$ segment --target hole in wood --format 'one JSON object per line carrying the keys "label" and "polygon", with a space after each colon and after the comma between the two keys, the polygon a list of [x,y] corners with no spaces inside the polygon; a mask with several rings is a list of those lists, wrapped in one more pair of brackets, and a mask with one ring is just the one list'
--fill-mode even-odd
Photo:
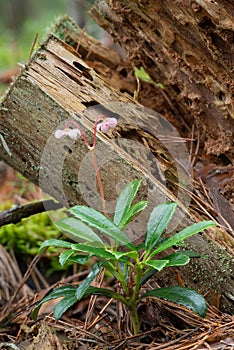
{"label": "hole in wood", "polygon": [[120,91],[122,93],[126,93],[132,96],[134,96],[133,90],[132,92],[130,89],[126,88],[121,88]]}
{"label": "hole in wood", "polygon": [[219,91],[218,96],[219,100],[224,101],[226,100],[226,96],[224,92],[223,91]]}
{"label": "hole in wood", "polygon": [[81,86],[84,86],[80,79],[66,71],[60,67],[56,66],[57,70],[58,69],[65,75],[70,79],[74,81]]}
{"label": "hole in wood", "polygon": [[206,16],[204,16],[201,20],[199,24],[199,26],[201,29],[210,30],[214,28],[214,25],[210,18],[209,18]]}
{"label": "hole in wood", "polygon": [[223,153],[218,156],[218,157],[220,161],[221,164],[222,162],[223,166],[226,166],[232,164],[231,160],[224,154]]}
{"label": "hole in wood", "polygon": [[63,147],[65,151],[66,151],[70,154],[72,154],[72,151],[68,146],[64,145]]}
{"label": "hole in wood", "polygon": [[98,101],[93,100],[86,102],[82,102],[83,105],[88,108],[94,106],[98,105],[100,103],[96,102]]}
{"label": "hole in wood", "polygon": [[123,77],[127,77],[128,76],[128,72],[126,68],[122,68],[119,73],[121,73],[119,74]]}
{"label": "hole in wood", "polygon": [[157,37],[161,38],[162,36],[160,32],[156,29],[155,28],[154,33],[155,33]]}
{"label": "hole in wood", "polygon": [[89,70],[91,69],[87,68],[78,62],[77,61],[73,61],[73,65],[80,71],[82,72],[83,76],[92,81],[93,81],[93,77],[92,76],[89,72]]}
{"label": "hole in wood", "polygon": [[226,51],[224,50],[227,49],[225,41],[215,33],[212,33],[210,34],[211,40],[214,46],[222,52],[222,53]]}
{"label": "hole in wood", "polygon": [[186,97],[185,96],[184,101],[188,106],[191,106],[192,105],[192,101],[188,98]]}
{"label": "hole in wood", "polygon": [[181,92],[181,91],[177,84],[173,84],[175,85],[172,85],[172,87],[177,94],[180,94]]}

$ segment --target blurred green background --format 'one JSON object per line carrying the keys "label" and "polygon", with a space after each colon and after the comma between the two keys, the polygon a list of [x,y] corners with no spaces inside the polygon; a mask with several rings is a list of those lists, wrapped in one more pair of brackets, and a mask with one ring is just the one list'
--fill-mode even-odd
{"label": "blurred green background", "polygon": [[[83,28],[90,34],[99,39],[103,36],[103,32],[91,18],[88,14],[88,10],[91,8],[95,1],[96,0],[10,0],[0,0],[0,76],[8,68],[13,67],[19,62],[25,63],[29,57],[32,44],[37,33],[39,34],[38,45],[45,37],[51,26],[59,16],[67,14],[71,17]],[[1,93],[3,88],[1,87]]]}

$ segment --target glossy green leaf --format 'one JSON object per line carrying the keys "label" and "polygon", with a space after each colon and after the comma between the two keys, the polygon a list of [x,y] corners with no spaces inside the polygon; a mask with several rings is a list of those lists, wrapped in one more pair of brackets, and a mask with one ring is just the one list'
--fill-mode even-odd
{"label": "glossy green leaf", "polygon": [[85,279],[79,286],[76,291],[76,296],[77,300],[81,300],[85,294],[85,293],[90,286],[90,285],[96,277],[100,270],[101,264],[99,263],[97,263],[93,265],[88,275]]}
{"label": "glossy green leaf", "polygon": [[122,228],[125,224],[127,215],[132,203],[132,202],[136,195],[142,181],[143,180],[137,180],[131,182],[126,186],[124,188],[121,192],[117,200],[115,210],[114,219],[114,223],[118,226]]}
{"label": "glossy green leaf", "polygon": [[39,249],[39,253],[40,255],[41,251],[47,247],[57,247],[70,249],[72,243],[66,241],[55,239],[50,239],[45,241],[41,244],[41,245]]}
{"label": "glossy green leaf", "polygon": [[144,249],[145,247],[145,245],[143,241],[141,244],[140,242],[140,244],[136,246],[136,250],[138,251]]}
{"label": "glossy green leaf", "polygon": [[90,295],[99,295],[106,296],[112,298],[116,294],[113,290],[109,289],[96,287],[92,286],[91,286],[86,290],[85,295],[85,296]]}
{"label": "glossy green leaf", "polygon": [[164,287],[166,288],[161,288],[149,291],[141,295],[141,299],[145,298],[146,297],[155,297],[167,300],[184,306],[190,309],[194,312],[202,317],[206,316],[207,309],[206,302],[202,295],[191,289],[180,287]]}
{"label": "glossy green leaf", "polygon": [[86,291],[84,295],[84,296],[93,295],[99,295],[104,296],[118,300],[125,304],[127,304],[127,302],[123,295],[119,293],[117,293],[109,289],[103,288],[101,288],[90,286]]}
{"label": "glossy green leaf", "polygon": [[115,256],[110,252],[103,248],[98,248],[84,244],[72,244],[71,248],[76,251],[84,252],[86,253],[90,253],[94,256],[101,258],[110,259],[115,259]]}
{"label": "glossy green leaf", "polygon": [[61,253],[59,257],[59,262],[61,266],[64,266],[70,257],[74,254],[74,250],[72,249],[68,249],[70,250],[66,250]]}
{"label": "glossy green leaf", "polygon": [[76,254],[78,255],[75,255],[69,258],[69,262],[70,261],[77,264],[82,265],[86,264],[93,255],[93,254],[84,255],[80,254]]}
{"label": "glossy green leaf", "polygon": [[79,220],[72,218],[68,217],[63,219],[56,223],[56,227],[64,232],[65,235],[71,239],[76,242],[80,242],[82,241],[89,242],[93,243],[94,242],[98,244],[99,245],[104,246],[104,244],[100,237],[88,226]]}
{"label": "glossy green leaf", "polygon": [[121,229],[125,227],[136,215],[137,214],[146,208],[148,203],[147,201],[140,201],[132,206],[124,216],[121,221],[119,225],[117,226],[121,228]]}
{"label": "glossy green leaf", "polygon": [[161,259],[163,260],[152,260],[146,261],[148,262],[144,265],[148,266],[147,265],[152,267],[158,271],[160,271],[168,264],[169,260],[165,260]]}
{"label": "glossy green leaf", "polygon": [[168,203],[166,203],[159,205],[153,209],[148,222],[145,243],[145,247],[147,252],[150,252],[154,247],[157,243],[161,236],[165,230],[171,218],[175,211],[177,204],[172,202]]}
{"label": "glossy green leaf", "polygon": [[74,295],[70,295],[66,297],[65,297],[61,300],[56,305],[54,309],[54,316],[56,320],[60,319],[63,314],[73,305],[77,302],[77,299],[75,293]]}
{"label": "glossy green leaf", "polygon": [[200,254],[197,252],[190,250],[180,250],[182,251],[178,251],[181,253],[188,256],[190,258],[208,258],[208,256],[206,255]]}
{"label": "glossy green leaf", "polygon": [[78,218],[93,227],[94,227],[107,236],[112,238],[115,241],[122,245],[126,245],[129,248],[135,250],[135,247],[125,233],[118,227],[109,219],[101,213],[92,208],[91,208],[84,206],[76,206],[72,208],[71,207],[70,212]]}
{"label": "glossy green leaf", "polygon": [[[175,266],[179,266],[187,264],[189,261],[190,257],[200,257],[199,255],[192,251],[180,251],[182,252],[177,252],[168,256],[164,257],[163,260],[166,259],[168,262],[166,266],[163,267]],[[154,268],[150,269],[148,269],[146,273],[143,276],[141,280],[140,285],[142,286],[158,271]],[[186,257],[179,256],[176,254],[181,254],[185,256]]]}
{"label": "glossy green leaf", "polygon": [[176,252],[163,258],[168,260],[167,267],[172,266],[182,266],[188,264],[190,260],[189,256],[185,254],[178,252]]}
{"label": "glossy green leaf", "polygon": [[[67,310],[70,307],[85,296],[92,295],[98,295],[105,296],[109,298],[113,298],[120,301],[124,303],[126,302],[124,298],[121,294],[115,292],[109,289],[103,288],[94,287],[89,285],[86,286],[87,288],[83,285],[81,290],[78,292],[82,292],[81,294],[77,293],[81,285],[77,286],[78,285],[68,285],[66,286],[58,287],[49,294],[42,299],[37,305],[31,314],[32,319],[36,321],[38,314],[39,310],[42,304],[50,300],[60,298],[64,298],[58,302],[54,309],[54,317],[57,319],[61,318],[61,317]],[[99,272],[99,271],[96,265],[94,268],[94,274]],[[77,294],[80,296],[77,299]],[[87,282],[90,283],[90,280]],[[94,277],[95,278],[96,274]]]}
{"label": "glossy green leaf", "polygon": [[62,286],[55,289],[43,298],[36,306],[31,314],[32,319],[35,320],[37,319],[38,313],[42,304],[50,300],[55,299],[62,297],[71,297],[75,295],[76,291],[76,287],[73,285],[65,285],[67,286]]}
{"label": "glossy green leaf", "polygon": [[[151,262],[156,261],[163,261],[161,269],[165,267],[174,266],[179,266],[186,265],[189,261],[190,259],[188,255],[180,253],[181,252],[177,252],[165,257],[161,260],[150,260]],[[146,273],[143,276],[141,280],[140,285],[143,286],[157,271],[161,271],[155,268],[154,263],[152,263],[148,264],[148,262],[145,264],[148,265],[152,267],[152,269],[148,269]],[[167,262],[165,266],[164,261],[168,261]]]}
{"label": "glossy green leaf", "polygon": [[156,254],[157,254],[186,239],[191,236],[195,235],[195,234],[204,230],[212,226],[213,226],[217,225],[212,221],[201,221],[203,222],[199,222],[187,227],[181,231],[177,233],[163,242],[154,250],[150,256],[151,257],[152,257]]}
{"label": "glossy green leaf", "polygon": [[112,255],[116,258],[115,259],[119,261],[120,260],[123,258],[127,258],[125,260],[132,258],[136,260],[137,260],[138,256],[138,253],[135,251],[126,252],[112,251]]}

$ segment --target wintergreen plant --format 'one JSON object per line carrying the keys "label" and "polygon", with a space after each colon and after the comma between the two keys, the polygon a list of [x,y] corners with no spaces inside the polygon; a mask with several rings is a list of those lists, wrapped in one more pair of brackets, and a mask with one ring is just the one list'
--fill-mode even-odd
{"label": "wintergreen plant", "polygon": [[[61,253],[59,259],[61,266],[70,261],[79,264],[86,264],[93,256],[99,260],[93,265],[88,275],[82,283],[75,285],[66,285],[56,288],[41,300],[33,311],[32,317],[36,319],[40,306],[46,301],[62,297],[54,309],[54,315],[56,319],[60,318],[68,308],[85,297],[91,295],[100,295],[112,298],[124,304],[129,312],[134,334],[139,332],[139,322],[137,310],[139,304],[144,298],[151,297],[161,298],[187,307],[202,317],[206,316],[206,303],[203,297],[197,292],[191,289],[180,287],[165,287],[151,290],[146,292],[142,291],[142,287],[156,272],[160,272],[163,268],[171,266],[179,266],[188,264],[191,256],[191,251],[181,250],[157,259],[157,255],[171,247],[179,244],[189,237],[214,225],[213,221],[202,221],[189,226],[169,237],[162,237],[175,211],[177,204],[173,202],[169,202],[155,206],[148,220],[144,241],[139,245],[135,245],[125,233],[125,229],[132,219],[147,206],[147,201],[140,201],[132,204],[140,185],[141,180],[129,183],[123,190],[117,200],[113,221],[101,213],[87,206],[75,206],[69,210],[73,217],[66,217],[55,225],[76,243],[63,240],[49,239],[41,245],[40,252],[47,247],[51,246],[65,249]],[[121,291],[96,287],[91,285],[101,268],[105,268],[118,282],[118,290],[121,285]],[[107,238],[111,243],[104,242],[103,237]]]}

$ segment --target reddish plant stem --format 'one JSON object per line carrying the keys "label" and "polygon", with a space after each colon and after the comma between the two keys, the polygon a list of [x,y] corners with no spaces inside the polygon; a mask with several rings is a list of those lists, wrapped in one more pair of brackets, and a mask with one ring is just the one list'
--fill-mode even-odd
{"label": "reddish plant stem", "polygon": [[83,130],[79,125],[78,123],[72,120],[69,120],[66,124],[66,128],[70,128],[70,125],[74,125],[80,132],[85,144],[91,153],[93,165],[95,171],[99,189],[100,194],[102,203],[102,209],[105,216],[108,216],[106,206],[104,195],[104,191],[103,188],[99,169],[96,160],[94,153],[94,151],[96,144],[97,139],[96,135],[97,131],[97,123],[101,120],[102,120],[106,119],[102,116],[98,116],[96,119],[94,127],[94,136],[93,143],[92,147],[89,143]]}
{"label": "reddish plant stem", "polygon": [[83,139],[85,143],[85,144],[89,150],[90,150],[94,147],[90,145],[83,130],[79,125],[79,124],[72,120],[69,120],[66,124],[66,129],[68,129],[70,125],[74,125],[80,132]]}
{"label": "reddish plant stem", "polygon": [[94,130],[94,137],[93,144],[93,148],[95,148],[96,144],[97,137],[96,136],[97,130],[97,126],[98,122],[102,120],[102,121],[106,118],[103,116],[98,116],[95,121]]}
{"label": "reddish plant stem", "polygon": [[93,149],[89,151],[91,151],[92,158],[93,164],[93,165],[96,175],[99,189],[100,193],[100,195],[102,203],[102,209],[105,216],[108,217],[106,206],[104,195],[104,192],[101,179],[100,172],[97,164],[95,155],[94,154],[94,149]]}

